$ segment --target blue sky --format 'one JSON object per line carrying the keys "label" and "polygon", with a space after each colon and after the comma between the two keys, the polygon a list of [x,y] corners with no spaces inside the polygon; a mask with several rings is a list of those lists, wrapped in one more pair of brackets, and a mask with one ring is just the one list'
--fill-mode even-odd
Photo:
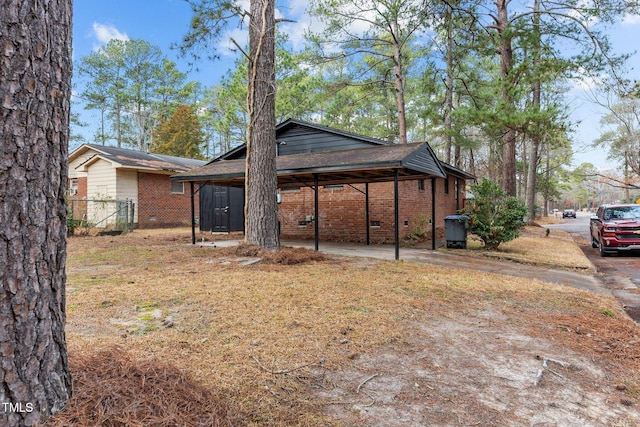
{"label": "blue sky", "polygon": [[[171,44],[178,42],[181,37],[187,33],[191,12],[187,3],[182,0],[78,0],[74,2],[73,33],[73,54],[76,61],[80,58],[89,54],[112,39],[142,39],[161,48],[164,54],[177,63],[181,63],[177,56],[177,52],[170,49]],[[189,76],[193,79],[198,79],[208,86],[219,80],[221,68],[219,63],[215,67],[204,62],[200,64],[202,71]],[[182,62],[181,71],[188,72],[186,62]]]}
{"label": "blue sky", "polygon": [[[189,74],[189,79],[201,81],[205,86],[210,86],[219,82],[221,76],[232,67],[236,53],[231,50],[234,46],[227,40],[223,40],[215,48],[221,59],[213,62],[204,59],[197,64],[199,69],[190,71],[186,59],[178,59],[178,52],[170,48],[172,44],[178,43],[187,32],[192,14],[189,5],[183,0],[76,0],[74,4],[73,31],[73,54],[75,60],[87,55],[113,38],[130,39],[141,39],[159,47],[167,57],[177,63],[180,70]],[[307,0],[277,0],[276,5],[290,18],[298,22],[284,23],[279,26],[290,34],[294,45],[298,45],[302,40],[303,29],[308,26],[309,19],[304,16]],[[229,37],[233,37],[241,46],[245,45],[248,36],[245,25],[243,30],[233,27],[229,28]]]}
{"label": "blue sky", "polygon": [[[233,66],[234,54],[228,40],[221,41],[216,50],[222,59],[212,62],[203,59],[198,65],[199,70],[189,70],[186,60],[178,58],[176,51],[169,49],[171,45],[177,43],[187,32],[191,16],[189,5],[183,0],[75,0],[74,5],[74,35],[73,48],[74,60],[89,54],[113,38],[141,39],[159,47],[168,58],[176,62],[181,71],[188,73],[190,80],[197,80],[206,86],[211,86],[219,82],[221,77]],[[574,136],[575,165],[588,161],[599,167],[609,167],[604,150],[597,152],[587,146],[600,135],[599,119],[603,111],[586,100],[579,87],[571,91],[571,105],[574,120],[582,120],[578,133]],[[308,0],[276,0],[277,13],[297,22],[279,24],[280,28],[289,34],[294,47],[301,45],[303,30],[314,23],[304,14]],[[610,33],[611,41],[617,52],[632,53],[640,44],[640,18],[628,17]],[[630,64],[635,69],[630,72],[629,77],[640,80],[640,54],[635,54]],[[246,40],[246,32],[232,27],[229,34],[242,45]],[[243,0],[248,6],[248,0]]]}

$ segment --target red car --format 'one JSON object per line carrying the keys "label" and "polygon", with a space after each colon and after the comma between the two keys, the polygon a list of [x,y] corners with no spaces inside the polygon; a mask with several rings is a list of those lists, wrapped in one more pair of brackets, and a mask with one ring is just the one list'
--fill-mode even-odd
{"label": "red car", "polygon": [[604,257],[610,254],[640,250],[640,204],[614,204],[600,206],[597,211],[595,216],[591,217],[590,224],[590,229],[592,244],[592,248],[599,248],[600,255]]}

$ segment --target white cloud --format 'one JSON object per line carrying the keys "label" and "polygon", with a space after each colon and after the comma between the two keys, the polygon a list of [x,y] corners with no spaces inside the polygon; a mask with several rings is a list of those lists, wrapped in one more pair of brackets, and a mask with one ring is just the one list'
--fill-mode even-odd
{"label": "white cloud", "polygon": [[249,12],[250,8],[250,0],[237,0],[234,2],[236,6],[247,12]]}
{"label": "white cloud", "polygon": [[572,86],[575,89],[579,91],[591,91],[599,87],[602,83],[607,77],[606,75],[596,77],[587,72],[587,70],[581,67],[579,71],[579,75],[571,80]]}
{"label": "white cloud", "polygon": [[[308,16],[304,16],[294,22],[286,22],[279,24],[279,30],[288,35],[292,47],[294,51],[298,51],[302,49],[306,41],[305,36],[305,32],[309,30],[314,30],[314,25]],[[323,27],[320,25],[316,25],[318,31]]]}
{"label": "white cloud", "polygon": [[228,32],[227,33],[227,38],[219,42],[217,46],[217,53],[222,56],[235,56],[239,46],[246,51],[248,50],[248,42],[249,36],[247,27],[243,25],[243,28],[236,28]]}
{"label": "white cloud", "polygon": [[98,43],[94,46],[94,50],[114,39],[122,40],[125,41],[129,39],[126,33],[120,32],[116,27],[111,25],[94,22],[92,26],[93,31],[93,35]]}
{"label": "white cloud", "polygon": [[592,9],[598,7],[596,1],[592,0],[578,0],[577,4],[575,9],[570,9],[567,13],[568,16],[576,20],[584,25],[589,28],[594,26],[600,21],[598,17],[593,16],[589,17],[585,17],[580,11],[582,9]]}
{"label": "white cloud", "polygon": [[622,23],[626,25],[633,25],[640,24],[640,16],[636,15],[626,14],[623,19]]}
{"label": "white cloud", "polygon": [[[304,32],[310,25],[309,18],[306,13],[308,4],[308,0],[291,0],[276,3],[275,18],[278,20],[285,20],[285,22],[280,23],[278,29],[283,32],[289,35],[290,41],[295,50],[302,48],[304,41]],[[245,18],[245,22],[241,25],[227,32],[227,36],[216,45],[217,53],[222,56],[235,56],[237,49],[236,43],[244,49],[248,49],[249,34],[248,33],[248,18]],[[249,10],[249,0],[236,0],[235,4],[247,11]]]}
{"label": "white cloud", "polygon": [[309,2],[308,0],[290,0],[287,2],[283,2],[287,5],[280,4],[280,1],[276,5],[278,9],[281,9],[286,12],[284,14],[288,17],[294,19],[301,16],[306,13]]}

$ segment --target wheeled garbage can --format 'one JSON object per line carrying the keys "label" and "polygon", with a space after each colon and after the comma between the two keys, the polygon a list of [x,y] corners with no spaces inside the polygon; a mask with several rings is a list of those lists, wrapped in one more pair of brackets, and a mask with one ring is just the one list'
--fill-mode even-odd
{"label": "wheeled garbage can", "polygon": [[452,215],[445,217],[445,230],[446,248],[455,248],[466,249],[467,245],[467,232],[469,217],[465,215]]}

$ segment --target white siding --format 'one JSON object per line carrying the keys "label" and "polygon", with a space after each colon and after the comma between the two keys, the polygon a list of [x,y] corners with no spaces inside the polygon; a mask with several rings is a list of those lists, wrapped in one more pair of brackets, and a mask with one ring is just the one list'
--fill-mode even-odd
{"label": "white siding", "polygon": [[127,199],[132,200],[136,207],[134,218],[134,222],[138,222],[137,212],[138,200],[138,172],[133,170],[125,170],[121,169],[117,170],[116,179],[116,198],[119,200],[125,200]]}
{"label": "white siding", "polygon": [[92,150],[87,150],[85,153],[79,156],[74,160],[69,162],[69,167],[68,174],[70,179],[73,179],[81,177],[86,177],[88,173],[75,169],[96,153]]}
{"label": "white siding", "polygon": [[116,169],[112,167],[111,163],[100,159],[88,167],[87,191],[87,197],[90,199],[116,199],[117,195],[116,189],[117,191]]}
{"label": "white siding", "polygon": [[109,162],[99,159],[88,167],[87,190],[87,198],[90,200],[105,200],[105,202],[95,201],[89,202],[87,208],[87,218],[90,223],[97,224],[98,227],[104,228],[115,223],[115,217],[114,213],[116,208],[115,200],[117,195],[116,190],[116,170]]}

